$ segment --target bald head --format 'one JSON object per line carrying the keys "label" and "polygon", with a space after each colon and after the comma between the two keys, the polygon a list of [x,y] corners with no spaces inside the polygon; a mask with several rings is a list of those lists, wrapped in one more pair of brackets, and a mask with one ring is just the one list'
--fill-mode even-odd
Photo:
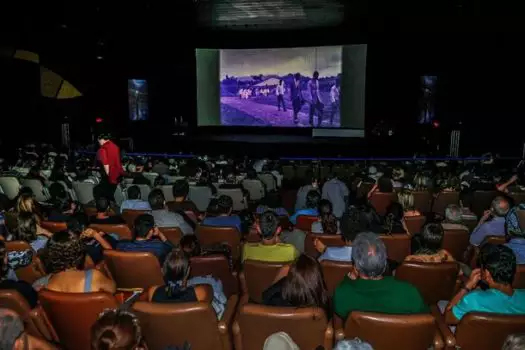
{"label": "bald head", "polygon": [[375,233],[368,232],[364,232],[357,235],[356,239],[352,243],[352,259],[356,268],[360,275],[367,277],[373,278],[382,276],[387,266],[387,257],[386,248],[383,242]]}
{"label": "bald head", "polygon": [[4,349],[9,350],[14,349],[17,341],[24,331],[24,326],[22,321],[18,315],[14,311],[7,309],[0,309],[0,349]]}
{"label": "bald head", "polygon": [[491,204],[491,208],[495,216],[502,217],[506,216],[509,210],[509,202],[503,197],[499,196],[495,198],[494,199]]}

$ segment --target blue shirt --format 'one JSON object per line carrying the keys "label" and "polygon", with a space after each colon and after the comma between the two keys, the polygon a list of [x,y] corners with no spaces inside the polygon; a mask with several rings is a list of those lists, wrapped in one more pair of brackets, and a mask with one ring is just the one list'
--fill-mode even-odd
{"label": "blue shirt", "polygon": [[295,213],[289,218],[290,222],[295,225],[297,222],[297,217],[300,216],[318,216],[318,210],[315,208],[306,208],[308,209],[303,209],[299,210]]}
{"label": "blue shirt", "polygon": [[525,264],[525,238],[513,238],[505,245],[512,249],[516,257],[516,263],[519,264]]}
{"label": "blue shirt", "polygon": [[138,199],[130,199],[123,201],[120,207],[122,213],[125,210],[141,210],[150,211],[151,209],[149,202],[147,201],[142,200]]}
{"label": "blue shirt", "polygon": [[481,244],[485,237],[490,236],[505,236],[505,217],[495,217],[490,221],[486,222],[482,224],[476,229],[472,233],[470,237],[470,244],[477,246]]}
{"label": "blue shirt", "polygon": [[344,262],[351,262],[352,251],[352,247],[350,246],[345,246],[341,247],[327,247],[325,251],[318,259],[318,261],[327,260],[337,261]]}
{"label": "blue shirt", "polygon": [[223,216],[211,217],[207,217],[203,220],[202,224],[207,226],[226,227],[233,227],[237,228],[241,233],[242,231],[241,222],[240,217],[236,215],[231,215],[233,216]]}
{"label": "blue shirt", "polygon": [[30,243],[31,246],[34,251],[37,252],[45,247],[48,241],[48,237],[40,235],[38,235],[36,239]]}
{"label": "blue shirt", "polygon": [[174,247],[168,242],[163,242],[157,239],[153,239],[149,240],[137,240],[133,241],[127,240],[122,240],[117,243],[116,249],[120,251],[131,252],[147,252],[151,253],[157,257],[161,265],[164,261],[166,257],[171,251]]}
{"label": "blue shirt", "polygon": [[521,289],[515,289],[513,295],[509,296],[498,290],[492,288],[485,291],[481,290],[475,290],[465,295],[452,309],[454,315],[459,321],[467,312],[484,312],[513,315],[525,315],[525,290]]}

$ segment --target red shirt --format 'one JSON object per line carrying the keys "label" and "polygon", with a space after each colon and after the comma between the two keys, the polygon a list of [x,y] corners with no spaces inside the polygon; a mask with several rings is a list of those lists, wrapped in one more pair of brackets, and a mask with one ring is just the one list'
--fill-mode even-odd
{"label": "red shirt", "polygon": [[118,179],[123,173],[120,157],[120,151],[117,145],[112,142],[113,141],[109,141],[100,147],[98,154],[98,158],[102,165],[109,165],[109,170],[108,179],[109,183],[114,184],[118,184]]}

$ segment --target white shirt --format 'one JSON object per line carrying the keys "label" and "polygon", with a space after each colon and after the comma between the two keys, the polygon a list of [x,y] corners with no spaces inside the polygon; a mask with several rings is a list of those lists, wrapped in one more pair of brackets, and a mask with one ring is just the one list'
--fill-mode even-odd
{"label": "white shirt", "polygon": [[338,101],[339,99],[339,90],[337,86],[335,85],[333,85],[330,91],[331,102],[334,103]]}
{"label": "white shirt", "polygon": [[277,96],[282,95],[284,95],[285,89],[285,88],[284,84],[279,84],[278,86],[277,84],[276,90],[276,94]]}

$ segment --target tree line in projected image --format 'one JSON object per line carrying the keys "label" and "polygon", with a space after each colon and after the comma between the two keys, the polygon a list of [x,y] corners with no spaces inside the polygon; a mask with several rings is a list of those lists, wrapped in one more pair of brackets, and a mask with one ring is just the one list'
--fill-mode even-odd
{"label": "tree line in projected image", "polygon": [[311,48],[237,50],[221,50],[221,76],[220,80],[221,96],[221,125],[300,127],[340,127],[340,99],[341,59],[342,47],[318,47]]}

